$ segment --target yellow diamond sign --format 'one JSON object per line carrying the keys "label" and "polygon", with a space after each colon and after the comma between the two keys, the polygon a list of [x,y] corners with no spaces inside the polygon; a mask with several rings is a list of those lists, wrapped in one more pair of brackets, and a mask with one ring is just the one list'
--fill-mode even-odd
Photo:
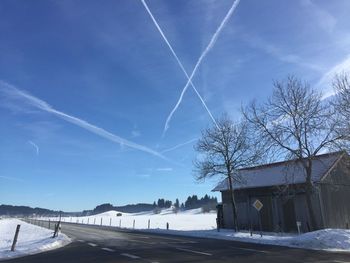
{"label": "yellow diamond sign", "polygon": [[263,205],[261,201],[257,199],[257,200],[254,201],[253,206],[257,211],[260,211],[262,209]]}

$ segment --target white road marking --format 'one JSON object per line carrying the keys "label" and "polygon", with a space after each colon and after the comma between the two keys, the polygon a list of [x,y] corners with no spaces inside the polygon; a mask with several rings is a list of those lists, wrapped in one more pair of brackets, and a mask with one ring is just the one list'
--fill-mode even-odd
{"label": "white road marking", "polygon": [[182,251],[189,252],[193,253],[198,254],[209,256],[212,256],[212,254],[204,252],[192,250],[183,248],[175,248],[178,250]]}
{"label": "white road marking", "polygon": [[110,252],[115,252],[115,250],[108,248],[100,248],[103,250]]}
{"label": "white road marking", "polygon": [[158,239],[171,240],[179,242],[183,242],[194,243],[198,243],[198,242],[185,239],[176,238],[172,238],[161,236],[157,236],[156,238]]}
{"label": "white road marking", "polygon": [[270,253],[268,251],[253,249],[247,248],[237,247],[231,246],[231,248],[243,250],[256,252],[263,253]]}
{"label": "white road marking", "polygon": [[143,236],[137,236],[138,238],[145,239],[149,239],[151,237]]}
{"label": "white road marking", "polygon": [[86,241],[78,239],[77,241],[80,242],[84,243]]}
{"label": "white road marking", "polygon": [[123,253],[121,254],[120,255],[134,259],[138,259],[141,257],[137,256],[131,254]]}
{"label": "white road marking", "polygon": [[89,243],[87,244],[93,247],[96,247],[98,245],[93,243]]}

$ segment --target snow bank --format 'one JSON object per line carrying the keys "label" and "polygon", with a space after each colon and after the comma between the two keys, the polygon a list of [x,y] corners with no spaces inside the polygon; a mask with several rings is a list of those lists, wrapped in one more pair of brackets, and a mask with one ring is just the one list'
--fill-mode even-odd
{"label": "snow bank", "polygon": [[290,246],[297,247],[306,247],[310,249],[321,249],[337,251],[350,251],[350,230],[338,229],[326,229],[307,233],[291,239]]}
{"label": "snow bank", "polygon": [[164,230],[159,229],[155,230],[142,230],[144,231],[158,233],[163,233],[186,236],[206,238],[210,238],[228,240],[263,244],[284,246],[298,248],[333,251],[344,252],[350,252],[350,230],[338,229],[325,229],[299,235],[293,234],[263,233],[262,238],[259,233],[254,233],[251,237],[249,232],[235,232],[232,230],[220,230],[220,233],[215,230],[193,231],[188,231]]}
{"label": "snow bank", "polygon": [[[17,219],[0,219],[0,260],[23,256],[31,254],[39,253],[45,251],[58,248],[70,243],[70,239],[65,235],[60,232],[57,238],[51,238],[53,234],[53,231],[26,223]],[[12,244],[15,231],[18,224],[22,225],[21,226],[16,247],[14,252],[10,251]]]}

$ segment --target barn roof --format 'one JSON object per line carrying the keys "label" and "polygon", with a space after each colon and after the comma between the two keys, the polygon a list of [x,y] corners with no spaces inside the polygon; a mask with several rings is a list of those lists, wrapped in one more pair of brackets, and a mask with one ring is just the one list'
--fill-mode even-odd
{"label": "barn roof", "polygon": [[[296,184],[305,183],[305,172],[300,161],[293,160],[274,163],[242,169],[236,171],[236,175],[240,177],[242,182],[233,182],[233,189],[243,189],[265,187],[282,185],[287,184]],[[319,182],[333,166],[344,154],[344,152],[336,152],[319,155],[313,158],[312,163],[312,182]],[[217,185],[212,191],[223,191],[228,190],[228,179],[226,178]]]}

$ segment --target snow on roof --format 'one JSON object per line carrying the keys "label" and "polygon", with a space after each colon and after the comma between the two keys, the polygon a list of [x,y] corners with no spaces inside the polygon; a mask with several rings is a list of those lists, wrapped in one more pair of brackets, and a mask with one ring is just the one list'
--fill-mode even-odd
{"label": "snow on roof", "polygon": [[[305,172],[300,161],[292,160],[290,161],[280,162],[264,165],[243,169],[237,170],[237,175],[242,179],[242,183],[233,182],[233,189],[242,189],[264,187],[288,184],[294,184],[305,183]],[[312,173],[311,177],[313,182],[319,182],[326,173],[331,169],[333,165],[343,154],[343,152],[336,152],[334,153],[330,153],[317,156],[312,160]],[[228,179],[226,178],[217,185],[212,191],[223,191],[228,190]]]}

